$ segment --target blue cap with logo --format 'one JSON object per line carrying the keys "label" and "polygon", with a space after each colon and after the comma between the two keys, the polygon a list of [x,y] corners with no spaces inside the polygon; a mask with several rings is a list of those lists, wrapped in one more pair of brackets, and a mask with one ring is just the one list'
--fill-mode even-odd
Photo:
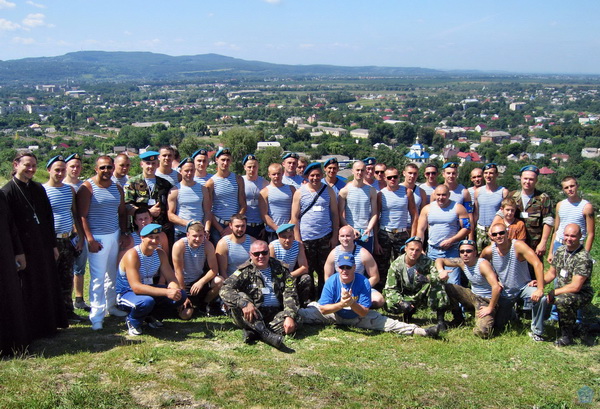
{"label": "blue cap with logo", "polygon": [[355,259],[352,253],[350,253],[344,252],[339,255],[337,261],[339,266],[346,266],[351,267],[355,265]]}

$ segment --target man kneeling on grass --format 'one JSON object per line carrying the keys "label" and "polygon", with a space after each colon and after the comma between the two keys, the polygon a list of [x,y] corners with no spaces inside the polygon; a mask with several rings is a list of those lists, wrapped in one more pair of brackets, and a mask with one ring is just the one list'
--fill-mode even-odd
{"label": "man kneeling on grass", "polygon": [[162,323],[148,315],[159,306],[169,306],[176,309],[186,301],[187,297],[185,291],[181,289],[165,252],[159,247],[159,240],[162,229],[161,225],[155,224],[149,224],[142,228],[140,235],[142,242],[125,253],[119,265],[119,270],[116,283],[117,299],[117,307],[129,313],[126,319],[129,335],[136,336],[142,334],[142,324],[145,320],[152,328],[162,327]]}
{"label": "man kneeling on grass", "polygon": [[386,317],[371,309],[371,289],[368,278],[355,272],[356,267],[354,257],[351,253],[342,253],[338,256],[337,265],[338,272],[330,277],[326,281],[319,301],[311,303],[308,307],[298,310],[304,324],[332,324],[345,325],[396,333],[404,335],[415,335],[431,337],[437,337],[440,330],[438,325],[427,328],[422,328],[414,324],[409,324]]}
{"label": "man kneeling on grass", "polygon": [[226,279],[220,291],[221,298],[230,310],[234,323],[244,330],[244,342],[249,343],[259,339],[268,344],[277,348],[284,348],[282,335],[295,333],[297,324],[297,314],[299,303],[294,280],[287,266],[283,264],[278,260],[269,256],[269,248],[266,242],[258,240],[252,243],[250,250],[250,260],[240,265],[236,271]]}

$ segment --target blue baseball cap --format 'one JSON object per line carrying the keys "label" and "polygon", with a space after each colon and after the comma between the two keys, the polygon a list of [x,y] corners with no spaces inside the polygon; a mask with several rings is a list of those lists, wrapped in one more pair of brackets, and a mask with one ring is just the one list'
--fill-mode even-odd
{"label": "blue baseball cap", "polygon": [[346,252],[340,254],[337,261],[339,266],[346,266],[353,267],[355,264],[355,259],[352,253],[348,253]]}

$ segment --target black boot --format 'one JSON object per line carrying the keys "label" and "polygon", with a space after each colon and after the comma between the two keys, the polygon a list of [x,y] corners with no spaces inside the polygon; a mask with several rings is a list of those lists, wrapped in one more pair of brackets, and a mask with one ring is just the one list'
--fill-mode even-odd
{"label": "black boot", "polygon": [[561,332],[561,337],[556,340],[554,344],[557,346],[567,346],[573,344],[573,327],[571,326],[564,325],[562,322],[561,324],[559,319],[559,324]]}
{"label": "black boot", "polygon": [[403,322],[404,322],[408,323],[416,311],[416,308],[410,303],[412,302],[405,301],[401,301],[399,304],[399,309],[400,311],[403,315]]}
{"label": "black boot", "polygon": [[445,311],[441,310],[443,311],[438,310],[437,313],[437,325],[439,329],[443,331],[447,330],[447,324],[445,320]]}
{"label": "black boot", "polygon": [[255,329],[259,336],[261,340],[267,344],[279,349],[283,346],[283,336],[280,335],[266,328],[266,327],[263,321],[257,321],[255,324]]}
{"label": "black boot", "polygon": [[444,325],[439,324],[425,328],[425,336],[428,337],[435,338],[439,338],[440,333],[444,331],[445,331],[445,322]]}
{"label": "black boot", "polygon": [[453,328],[459,327],[464,324],[465,320],[461,309],[459,308],[453,308],[452,311],[453,319],[449,324],[450,327]]}
{"label": "black boot", "polygon": [[259,334],[255,331],[251,329],[248,329],[244,328],[243,331],[243,342],[247,344],[253,344],[260,338]]}

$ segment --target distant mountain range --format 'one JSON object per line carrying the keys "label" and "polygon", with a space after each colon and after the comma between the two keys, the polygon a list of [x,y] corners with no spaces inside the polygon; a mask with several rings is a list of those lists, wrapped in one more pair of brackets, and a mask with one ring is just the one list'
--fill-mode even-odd
{"label": "distant mountain range", "polygon": [[327,65],[287,65],[245,60],[214,54],[208,54],[189,56],[173,56],[148,52],[121,52],[81,51],[54,57],[26,58],[17,60],[0,61],[0,84],[19,83],[49,83],[70,80],[93,82],[118,81],[182,81],[196,79],[255,78],[273,78],[334,76],[347,77],[370,76],[383,77],[451,75],[448,72],[418,67],[389,67],[367,66],[354,67]]}

